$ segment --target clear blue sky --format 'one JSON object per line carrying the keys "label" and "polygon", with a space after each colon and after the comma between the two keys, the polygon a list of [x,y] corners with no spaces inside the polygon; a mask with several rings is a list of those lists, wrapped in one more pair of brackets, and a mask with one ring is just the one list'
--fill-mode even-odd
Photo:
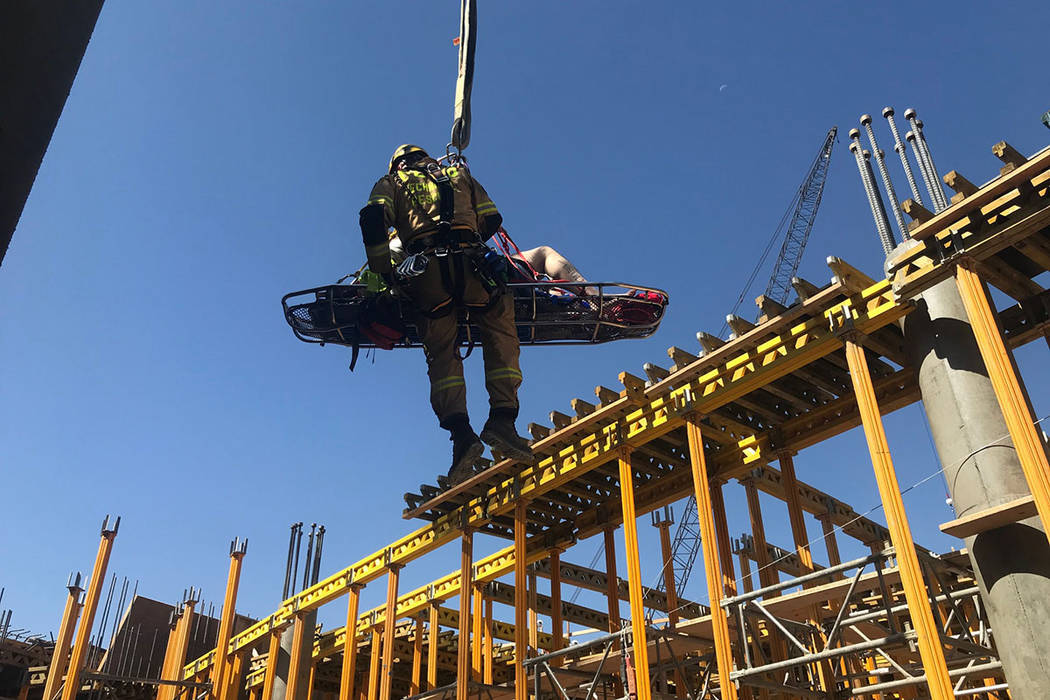
{"label": "clear blue sky", "polygon": [[[111,2],[104,9],[0,274],[0,450],[4,499],[0,578],[14,625],[45,633],[56,628],[69,570],[89,571],[103,514],[124,516],[110,571],[140,580],[139,593],[171,602],[190,584],[220,601],[230,538],[250,537],[240,609],[264,616],[279,602],[289,522],[327,524],[325,575],[418,526],[401,520],[402,495],[446,470],[449,444],[430,413],[422,354],[387,352],[347,373],[348,350],[307,346],[294,339],[279,311],[281,294],[334,280],[363,259],[356,214],[395,146],[409,140],[440,151],[448,138],[455,73],[458,2]],[[1002,138],[1029,154],[1050,140],[1038,118],[1050,105],[1045,75],[1047,4],[574,2],[482,3],[470,160],[521,245],[554,244],[588,276],[662,286],[672,294],[670,314],[654,339],[595,347],[525,349],[522,426],[546,415],[649,360],[667,365],[667,345],[695,349],[696,330],[717,331],[829,126],[841,127],[824,201],[801,271],[816,283],[828,281],[824,257],[835,254],[874,274],[881,268],[880,250],[844,134],[863,112],[917,107],[939,165],[982,183],[998,170],[989,147]],[[877,501],[867,452],[857,431],[798,456],[800,477],[865,510]],[[913,483],[937,468],[919,410],[912,407],[887,419],[902,483]],[[915,531],[932,548],[950,547],[935,526],[951,517],[939,478],[906,496]],[[1047,413],[1044,346],[1020,355],[1038,411]],[[402,574],[406,590],[454,568],[454,551],[431,555]],[[789,544],[784,507],[766,502],[771,541]],[[733,535],[746,529],[741,488],[727,487]],[[467,370],[476,420],[484,418],[479,357]],[[655,579],[654,529],[643,526],[647,579]],[[587,564],[595,545],[585,542],[565,558]],[[685,595],[706,600],[699,572]],[[383,584],[370,587],[366,603],[378,602]],[[481,539],[479,554],[503,544]]]}

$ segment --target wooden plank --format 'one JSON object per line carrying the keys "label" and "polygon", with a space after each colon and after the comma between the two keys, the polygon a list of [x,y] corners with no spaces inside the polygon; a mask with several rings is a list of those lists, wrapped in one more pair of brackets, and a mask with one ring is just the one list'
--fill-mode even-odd
{"label": "wooden plank", "polygon": [[992,146],[993,153],[1005,164],[1000,172],[1002,176],[1025,164],[1028,160],[1015,149],[1005,141],[1001,141]]}
{"label": "wooden plank", "polygon": [[944,210],[912,232],[912,238],[919,240],[924,240],[944,229],[949,225],[965,216],[965,212],[981,207],[1014,188],[1024,180],[1036,176],[1050,164],[1050,148],[1047,148],[1008,175],[988,184],[972,196],[966,198]]}
{"label": "wooden plank", "polygon": [[983,280],[992,284],[1003,292],[1016,300],[1021,301],[1042,292],[1043,288],[1037,283],[1022,274],[994,256],[977,263],[979,272]]}
{"label": "wooden plank", "polygon": [[875,284],[875,280],[865,273],[852,266],[836,256],[830,256],[826,259],[826,263],[831,270],[837,282],[842,284],[846,288],[856,293],[858,293]]}
{"label": "wooden plank", "polygon": [[940,530],[944,533],[961,539],[1013,523],[1033,516],[1037,514],[1033,496],[1030,495],[950,521],[939,526]]}
{"label": "wooden plank", "polygon": [[652,363],[645,363],[643,366],[643,371],[652,383],[656,383],[665,379],[672,373],[668,370]]}
{"label": "wooden plank", "polygon": [[949,187],[965,197],[973,194],[978,191],[978,187],[955,170],[952,170],[943,177],[944,181]]}
{"label": "wooden plank", "polygon": [[765,323],[773,318],[782,314],[787,311],[788,307],[773,299],[765,295],[761,295],[755,299],[755,305],[759,308],[761,315],[760,322]]}

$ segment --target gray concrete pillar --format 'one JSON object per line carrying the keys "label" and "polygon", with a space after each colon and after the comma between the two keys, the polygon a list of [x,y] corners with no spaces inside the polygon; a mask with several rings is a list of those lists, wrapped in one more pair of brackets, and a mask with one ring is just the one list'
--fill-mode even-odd
{"label": "gray concrete pillar", "polygon": [[309,632],[303,635],[303,647],[300,654],[300,664],[299,681],[295,698],[287,698],[287,685],[294,634],[294,625],[289,625],[282,633],[278,663],[275,675],[272,700],[305,700],[308,696],[314,637],[313,631],[316,627],[317,611],[313,610],[304,615],[304,624]]}
{"label": "gray concrete pillar", "polygon": [[[917,308],[903,320],[906,351],[918,374],[923,403],[957,516],[965,516],[1027,495],[1029,490],[953,278],[925,291],[917,300]],[[1037,516],[965,539],[965,543],[984,599],[993,635],[1014,700],[1041,700],[1050,694],[1050,547]]]}

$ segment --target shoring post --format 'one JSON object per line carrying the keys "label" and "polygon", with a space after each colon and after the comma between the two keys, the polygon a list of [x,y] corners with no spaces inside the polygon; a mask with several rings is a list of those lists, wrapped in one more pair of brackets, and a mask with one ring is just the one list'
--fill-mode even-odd
{"label": "shoring post", "polygon": [[717,481],[710,484],[712,513],[716,536],[716,541],[720,558],[722,576],[723,592],[724,596],[736,596],[737,588],[731,550],[731,542],[729,536],[723,490],[723,482]]}
{"label": "shoring post", "polygon": [[[224,697],[234,700],[239,696],[240,686],[243,684],[245,660],[248,650],[245,649],[235,653],[233,656],[233,660],[225,674],[225,684],[220,690]],[[213,685],[212,691],[214,694],[215,690]]]}
{"label": "shoring post", "polygon": [[[724,499],[724,482],[720,481],[710,482],[710,489],[713,521],[715,526],[716,542],[721,562],[723,595],[731,597],[736,595],[738,591],[734,567]],[[737,629],[738,651],[743,657],[743,645],[747,644],[746,629]],[[738,689],[738,693],[741,700],[752,700],[751,688],[744,686]]]}
{"label": "shoring post", "polygon": [[388,579],[387,596],[384,614],[384,622],[380,696],[380,700],[390,700],[393,669],[394,632],[396,620],[396,605],[398,593],[399,571],[402,565],[396,564],[388,564]]}
{"label": "shoring post", "polygon": [[[180,622],[182,627],[177,629],[177,644],[172,661],[172,680],[183,680],[183,666],[186,660],[191,632],[193,628],[195,607],[198,601],[196,597],[200,593],[191,588],[188,599],[184,602],[184,611]],[[174,698],[178,694],[175,686],[169,686],[169,698]]]}
{"label": "shoring post", "polygon": [[[664,584],[667,604],[668,627],[673,630],[677,625],[679,617],[677,609],[678,603],[673,562],[673,552],[670,531],[670,527],[673,522],[669,508],[665,510],[666,517],[661,518],[657,516],[657,511],[653,511],[654,523],[658,530],[661,548]],[[674,674],[676,697],[682,698],[686,697],[686,690],[680,673],[676,670]]]}
{"label": "shoring post", "polygon": [[297,613],[294,618],[290,657],[286,685],[285,700],[298,700],[302,660],[303,644],[306,632],[306,623],[305,614]]}
{"label": "shoring post", "polygon": [[529,627],[528,642],[530,648],[534,653],[538,653],[539,641],[538,598],[538,577],[534,571],[530,571],[527,578],[528,582],[528,623]]}
{"label": "shoring post", "polygon": [[651,700],[651,692],[645,619],[640,567],[636,515],[634,495],[633,470],[631,464],[631,450],[625,447],[620,449],[619,460],[619,474],[627,564],[633,645],[633,662],[636,681],[637,700]]}
{"label": "shoring post", "polygon": [[615,527],[606,527],[603,531],[607,586],[606,594],[609,620],[609,632],[614,633],[620,631],[622,623],[618,585],[618,580],[615,543]]}
{"label": "shoring post", "polygon": [[339,700],[351,700],[356,673],[357,651],[357,642],[356,637],[359,608],[360,589],[364,586],[352,582],[349,587],[348,595],[343,659],[340,680]]}
{"label": "shoring post", "polygon": [[737,688],[729,676],[733,667],[732,654],[727,615],[721,604],[724,595],[720,557],[716,541],[715,525],[712,513],[711,492],[699,416],[692,414],[685,419],[701,536],[701,542],[711,610],[712,632],[722,700],[738,700]]}
{"label": "shoring post", "polygon": [[[818,517],[824,537],[829,562],[829,566],[833,567],[841,564],[841,559],[836,536],[835,526],[831,519],[830,512]],[[832,576],[833,580],[837,580],[843,578],[843,573],[837,573]]]}
{"label": "shoring post", "polygon": [[[551,631],[553,642],[553,648],[549,651],[558,651],[564,647],[564,628],[562,608],[560,555],[562,550],[555,548],[550,551],[549,557],[551,569],[550,581],[551,621]],[[562,660],[560,657],[552,660],[552,664],[556,667],[561,665]]]}
{"label": "shoring post", "polygon": [[268,654],[265,667],[264,678],[260,700],[272,700],[275,681],[280,653],[280,642],[282,634],[282,628],[275,628],[270,631],[269,636]]}
{"label": "shoring post", "polygon": [[477,680],[481,678],[483,673],[483,643],[484,605],[482,594],[482,586],[475,583],[472,597],[471,640],[471,667],[472,677]]}
{"label": "shoring post", "polygon": [[[181,624],[182,614],[181,604],[177,604],[171,614],[172,616],[168,624],[169,632],[161,667],[160,678],[166,680],[170,680],[172,676],[173,661],[178,643],[178,639],[181,629]],[[162,686],[157,689],[157,700],[165,700],[170,688],[167,686]]]}
{"label": "shoring post", "polygon": [[990,302],[986,288],[974,268],[973,259],[963,258],[956,267],[955,279],[996,396],[1046,535],[1050,539],[1050,470],[1045,447],[1036,425],[1012,358],[1004,343],[998,324],[998,318]]}
{"label": "shoring post", "polygon": [[249,700],[261,700],[262,686],[257,684],[252,687],[249,692]]}
{"label": "shoring post", "polygon": [[[749,478],[743,481],[744,485],[755,552],[755,559],[758,570],[758,576],[761,587],[769,587],[779,583],[779,575],[776,567],[772,565],[769,556],[767,543],[758,491],[753,479]],[[778,597],[779,591],[770,595]]]}
{"label": "shoring post", "polygon": [[92,572],[68,666],[67,679],[63,687],[62,700],[73,700],[80,689],[80,675],[86,660],[95,615],[105,578],[114,540],[119,528],[120,518],[117,518],[111,529],[108,515],[103,522],[101,533],[101,539]]}
{"label": "shoring post", "polygon": [[212,694],[218,696],[219,700],[236,700],[236,695],[230,697],[227,679],[229,664],[228,650],[232,633],[242,561],[246,553],[247,541],[242,542],[236,538],[231,544],[229,569],[215,650],[215,660],[211,670]]}
{"label": "shoring post", "polygon": [[[622,620],[621,616],[615,544],[615,527],[610,526],[603,529],[604,547],[606,571],[606,594],[608,609],[609,633],[620,632],[622,625]],[[614,694],[618,697],[623,696],[623,685],[621,679],[614,678]]]}
{"label": "shoring post", "polygon": [[526,567],[527,556],[526,541],[527,511],[526,503],[520,496],[515,505],[514,516],[515,521],[514,534],[515,627],[514,636],[514,644],[515,700],[528,700],[528,679],[523,663],[527,654],[527,612]]}
{"label": "shoring post", "polygon": [[854,338],[847,337],[845,341],[846,356],[885,514],[895,551],[903,588],[913,626],[917,634],[917,642],[931,697],[935,700],[954,700],[954,692],[949,678],[938,628],[934,620],[902,499],[863,348]]}
{"label": "shoring post", "polygon": [[317,661],[311,659],[310,670],[308,677],[305,700],[312,700],[313,698],[314,688],[316,676],[317,665]]}
{"label": "shoring post", "polygon": [[493,641],[493,602],[490,597],[485,599],[484,626],[484,657],[483,682],[487,685],[493,685],[493,656],[494,652]]}
{"label": "shoring post", "polygon": [[[779,450],[777,456],[781,470],[784,499],[788,509],[790,525],[797,556],[806,573],[814,572],[814,564],[804,517],[793,459],[793,453],[788,450]],[[816,585],[811,583],[807,588]]]}
{"label": "shoring post", "polygon": [[754,589],[753,580],[750,563],[747,557],[743,551],[739,551],[738,557],[741,573],[741,582],[745,593],[751,593]]}
{"label": "shoring post", "polygon": [[380,671],[381,645],[382,636],[379,628],[374,622],[371,628],[371,636],[370,659],[367,693],[368,700],[377,700],[380,681],[379,675]]}
{"label": "shoring post", "polygon": [[423,614],[418,614],[415,619],[413,645],[412,667],[410,681],[409,695],[414,695],[419,693],[421,689],[420,687],[422,671],[423,643],[423,638],[425,621]]}
{"label": "shoring post", "polygon": [[471,625],[471,600],[473,589],[473,530],[468,527],[463,529],[461,541],[460,602],[457,653],[456,700],[468,700],[471,675],[470,639]]}
{"label": "shoring post", "polygon": [[670,532],[670,526],[673,522],[669,519],[660,519],[655,522],[659,535],[662,559],[662,567],[668,611],[668,626],[672,629],[676,627],[679,617],[677,610],[678,604],[673,563],[673,553]]}
{"label": "shoring post", "polygon": [[42,696],[43,700],[54,700],[63,676],[66,672],[66,667],[70,654],[70,646],[81,607],[80,596],[82,590],[80,572],[75,577],[71,574],[67,584],[68,593],[52,657],[45,682],[44,691]]}
{"label": "shoring post", "polygon": [[[183,665],[185,662],[188,646],[189,637],[193,622],[193,613],[196,602],[194,589],[190,588],[188,599],[183,602],[181,613],[169,638],[169,648],[165,654],[165,663],[167,668],[162,678],[166,680],[182,680]],[[157,700],[174,700],[177,690],[176,686],[165,685],[158,688]]]}
{"label": "shoring post", "polygon": [[[777,458],[780,464],[784,499],[787,506],[795,551],[806,573],[812,573],[815,569],[798,485],[792,451],[782,449],[777,452]],[[814,664],[822,692],[830,692],[834,685],[831,661],[823,660]],[[809,622],[817,630],[821,629],[820,611],[819,606],[814,606],[811,610]],[[816,586],[816,581],[803,585],[804,589]]]}
{"label": "shoring post", "polygon": [[427,655],[427,689],[431,690],[437,687],[438,657],[438,648],[440,628],[439,619],[439,603],[434,601],[429,604],[428,640]]}

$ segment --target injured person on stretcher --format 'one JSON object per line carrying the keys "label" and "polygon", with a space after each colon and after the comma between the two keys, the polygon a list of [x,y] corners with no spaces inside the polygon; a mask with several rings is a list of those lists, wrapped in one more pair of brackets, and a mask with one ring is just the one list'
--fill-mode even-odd
{"label": "injured person on stretcher", "polygon": [[[587,280],[573,263],[551,246],[543,245],[531,249],[519,250],[515,247],[504,249],[510,262],[516,269],[517,274],[521,279],[510,281],[551,281],[586,282]],[[390,240],[390,247],[392,262],[395,269],[406,257],[401,241],[395,234]],[[499,247],[503,248],[503,243],[510,240],[502,232],[493,237]],[[588,286],[582,291],[591,295],[597,294],[597,289]]]}

